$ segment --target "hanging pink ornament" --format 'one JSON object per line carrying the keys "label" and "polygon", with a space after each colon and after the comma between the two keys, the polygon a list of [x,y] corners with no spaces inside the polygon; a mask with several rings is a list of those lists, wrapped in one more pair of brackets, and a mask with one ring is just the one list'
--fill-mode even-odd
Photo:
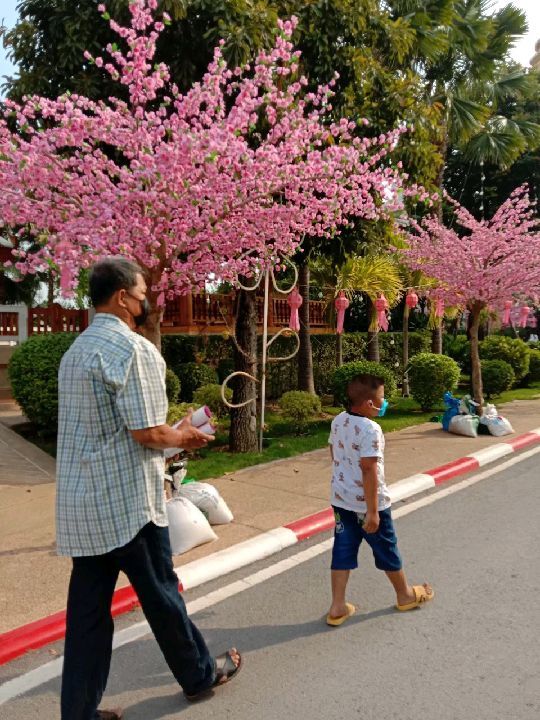
{"label": "hanging pink ornament", "polygon": [[434,313],[436,318],[442,318],[444,315],[444,311],[445,309],[444,300],[440,297],[436,299]]}
{"label": "hanging pink ornament", "polygon": [[343,331],[344,318],[346,309],[349,307],[350,302],[346,297],[344,292],[340,291],[337,298],[335,300],[335,306],[337,313],[337,318],[336,333],[340,335]]}
{"label": "hanging pink ornament", "polygon": [[528,318],[530,312],[530,308],[527,306],[523,306],[520,308],[519,315],[519,327],[523,328],[526,327]]}
{"label": "hanging pink ornament", "polygon": [[375,306],[377,313],[377,318],[378,326],[384,331],[388,331],[389,326],[388,321],[387,314],[386,314],[389,308],[389,304],[383,293],[375,300]]}
{"label": "hanging pink ornament", "polygon": [[413,290],[409,290],[407,293],[405,301],[408,308],[410,309],[414,309],[418,304],[419,299],[417,294]]}
{"label": "hanging pink ornament", "polygon": [[504,304],[504,310],[503,317],[502,321],[503,325],[510,325],[511,317],[511,311],[513,304],[514,303],[510,300],[506,300]]}
{"label": "hanging pink ornament", "polygon": [[291,311],[290,315],[289,328],[294,331],[299,333],[300,329],[299,313],[298,311],[300,307],[303,303],[303,299],[295,286],[292,292],[288,295],[287,300]]}

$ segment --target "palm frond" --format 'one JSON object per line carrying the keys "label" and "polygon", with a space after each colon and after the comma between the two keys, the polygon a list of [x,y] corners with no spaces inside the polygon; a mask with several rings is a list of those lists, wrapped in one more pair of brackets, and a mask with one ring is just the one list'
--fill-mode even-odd
{"label": "palm frond", "polygon": [[337,290],[343,290],[349,295],[355,292],[363,292],[374,302],[381,293],[383,292],[391,308],[397,304],[403,291],[403,284],[398,267],[393,259],[386,255],[360,257],[356,256],[349,258],[342,268],[338,276]]}

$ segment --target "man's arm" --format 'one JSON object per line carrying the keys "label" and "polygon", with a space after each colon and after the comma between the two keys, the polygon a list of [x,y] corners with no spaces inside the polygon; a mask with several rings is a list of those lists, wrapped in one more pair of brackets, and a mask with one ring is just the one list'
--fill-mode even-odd
{"label": "man's arm", "polygon": [[360,465],[362,472],[364,494],[367,510],[363,526],[364,531],[368,533],[374,533],[378,530],[379,524],[378,501],[378,482],[377,467],[378,457],[362,457],[360,461]]}
{"label": "man's arm", "polygon": [[191,417],[194,412],[190,409],[185,417],[176,429],[166,424],[156,426],[137,430],[130,430],[133,437],[137,442],[146,447],[162,450],[172,447],[182,448],[186,450],[192,450],[206,446],[208,442],[214,440],[214,436],[207,434],[192,426],[191,421]]}

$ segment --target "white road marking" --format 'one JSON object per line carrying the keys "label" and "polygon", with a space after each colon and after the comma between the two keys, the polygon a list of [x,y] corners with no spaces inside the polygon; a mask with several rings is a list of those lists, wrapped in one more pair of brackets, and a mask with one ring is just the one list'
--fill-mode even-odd
{"label": "white road marking", "polygon": [[[332,546],[332,537],[242,579],[229,584],[188,603],[187,608],[190,615],[213,606],[256,585],[291,569],[329,550]],[[473,485],[539,453],[540,447],[536,447],[512,458],[497,466],[410,503],[393,511],[394,518],[400,518]],[[61,657],[0,685],[0,705],[45,683],[61,675],[63,658]],[[135,641],[150,633],[150,628],[145,620],[115,633],[113,644],[114,649]]]}

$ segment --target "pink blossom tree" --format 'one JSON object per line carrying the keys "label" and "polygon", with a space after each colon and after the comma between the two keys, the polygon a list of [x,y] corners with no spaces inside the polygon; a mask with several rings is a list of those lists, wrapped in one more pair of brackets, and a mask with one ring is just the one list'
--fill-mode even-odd
{"label": "pink blossom tree", "polygon": [[360,137],[358,123],[347,121],[331,122],[331,89],[328,85],[308,94],[305,79],[298,74],[299,55],[290,42],[295,20],[280,23],[274,49],[260,52],[252,65],[234,70],[227,68],[219,46],[204,78],[183,95],[170,80],[166,65],[153,65],[156,42],[168,18],[155,19],[157,0],[131,0],[131,25],[124,28],[109,18],[104,5],[99,9],[128,48],[122,53],[115,44],[107,47],[109,59],[87,57],[127,89],[128,101],[112,97],[105,104],[79,95],[65,95],[55,100],[27,96],[21,105],[7,100],[4,117],[0,119],[0,217],[6,225],[34,235],[40,246],[36,253],[18,249],[15,265],[24,274],[50,268],[59,275],[61,291],[68,296],[77,286],[79,271],[105,255],[122,254],[135,260],[149,273],[151,312],[147,334],[159,346],[159,323],[165,300],[204,286],[211,275],[233,281],[271,264],[278,265],[298,248],[304,235],[329,237],[354,217],[375,218],[381,214],[381,199],[390,187],[394,190],[383,211],[398,211],[405,176],[400,168],[391,166],[385,157],[398,141],[402,128],[376,138]]}
{"label": "pink blossom tree", "polygon": [[460,232],[442,225],[436,217],[430,216],[407,233],[409,248],[402,251],[404,264],[414,270],[419,270],[439,283],[439,287],[430,292],[430,298],[436,301],[440,298],[447,305],[461,306],[471,312],[470,336],[471,344],[472,384],[475,401],[483,406],[483,390],[479,352],[478,333],[481,310],[486,309],[502,312],[506,302],[540,294],[540,225],[529,197],[527,185],[514,190],[489,221],[477,220],[454,200],[447,198],[453,206],[456,223],[461,228]]}

